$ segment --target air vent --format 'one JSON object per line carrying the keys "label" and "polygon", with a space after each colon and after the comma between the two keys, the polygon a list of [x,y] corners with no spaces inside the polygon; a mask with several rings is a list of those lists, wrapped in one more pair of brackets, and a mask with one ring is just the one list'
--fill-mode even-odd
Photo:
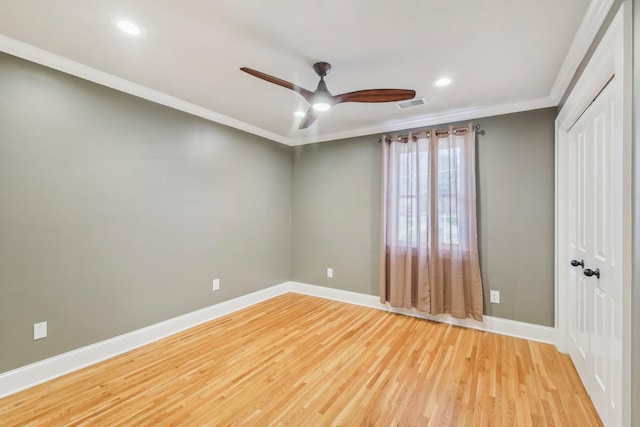
{"label": "air vent", "polygon": [[402,109],[419,106],[420,105],[424,105],[425,103],[423,98],[415,98],[417,99],[407,100],[409,101],[400,102],[397,104],[400,109]]}

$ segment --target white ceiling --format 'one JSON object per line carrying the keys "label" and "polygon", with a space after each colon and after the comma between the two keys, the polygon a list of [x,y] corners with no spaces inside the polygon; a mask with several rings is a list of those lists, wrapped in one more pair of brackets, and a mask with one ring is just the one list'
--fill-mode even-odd
{"label": "white ceiling", "polygon": [[[603,16],[604,0],[409,0],[270,0],[188,0],[0,0],[0,50],[25,58],[290,145],[386,131],[556,105]],[[314,91],[318,79],[311,66],[318,61],[328,61],[334,66],[326,81],[333,94],[364,89],[381,88],[414,89],[427,105],[401,110],[395,103],[373,104],[344,103],[323,114],[308,130],[298,130],[293,111],[309,107],[300,95],[239,71],[245,65]],[[121,33],[113,24],[120,19],[129,19],[142,26],[143,34],[138,38]],[[433,87],[433,80],[446,75],[455,81],[447,88]]]}

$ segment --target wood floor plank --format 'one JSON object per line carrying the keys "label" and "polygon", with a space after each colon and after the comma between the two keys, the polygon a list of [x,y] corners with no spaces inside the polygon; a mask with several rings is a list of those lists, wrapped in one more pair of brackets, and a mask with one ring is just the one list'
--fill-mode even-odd
{"label": "wood floor plank", "polygon": [[190,425],[355,426],[600,426],[598,417],[568,357],[549,345],[452,326],[298,294],[286,294],[0,400],[0,426]]}

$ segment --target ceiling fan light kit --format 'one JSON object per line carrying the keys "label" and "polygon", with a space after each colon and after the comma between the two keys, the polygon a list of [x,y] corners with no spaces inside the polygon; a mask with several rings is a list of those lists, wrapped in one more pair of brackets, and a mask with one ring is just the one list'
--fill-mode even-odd
{"label": "ceiling fan light kit", "polygon": [[283,80],[247,67],[240,68],[242,71],[269,82],[286,88],[294,91],[302,96],[310,105],[299,126],[299,129],[304,129],[310,126],[316,119],[319,112],[327,111],[334,105],[345,102],[359,102],[372,103],[402,101],[415,98],[415,90],[393,89],[375,89],[363,90],[345,93],[338,95],[332,95],[327,88],[324,78],[331,70],[331,65],[326,62],[318,62],[313,65],[314,70],[320,78],[316,90],[312,92],[299,86]]}
{"label": "ceiling fan light kit", "polygon": [[313,105],[314,110],[321,112],[328,111],[331,107],[331,105],[325,102],[315,102]]}

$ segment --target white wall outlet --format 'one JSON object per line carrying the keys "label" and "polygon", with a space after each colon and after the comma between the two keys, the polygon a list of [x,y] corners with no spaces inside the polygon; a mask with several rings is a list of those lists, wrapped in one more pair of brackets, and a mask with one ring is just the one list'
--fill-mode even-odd
{"label": "white wall outlet", "polygon": [[44,322],[36,323],[34,324],[33,335],[33,340],[37,340],[48,337],[47,336],[47,323],[46,321]]}
{"label": "white wall outlet", "polygon": [[214,279],[213,281],[212,290],[214,291],[218,291],[220,288],[220,279]]}
{"label": "white wall outlet", "polygon": [[490,290],[490,302],[493,303],[499,304],[500,302],[500,291],[492,290]]}
{"label": "white wall outlet", "polygon": [[329,278],[333,278],[333,269],[331,268],[327,268],[327,277]]}

